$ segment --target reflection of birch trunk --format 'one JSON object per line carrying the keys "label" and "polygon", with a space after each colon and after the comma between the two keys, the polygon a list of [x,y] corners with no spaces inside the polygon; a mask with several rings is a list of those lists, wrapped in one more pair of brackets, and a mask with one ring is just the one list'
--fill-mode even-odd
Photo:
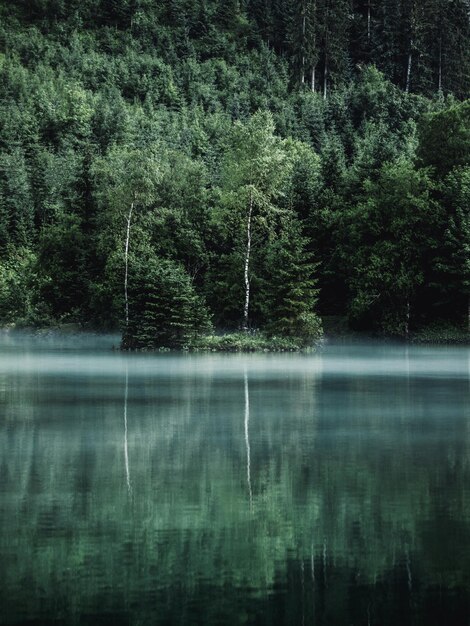
{"label": "reflection of birch trunk", "polygon": [[127,486],[129,494],[132,491],[130,479],[129,461],[128,454],[128,428],[127,417],[128,395],[128,367],[126,362],[125,394],[124,397],[124,454],[126,477]]}
{"label": "reflection of birch trunk", "polygon": [[245,303],[244,307],[243,330],[248,330],[249,305],[250,297],[250,291],[249,268],[251,249],[252,227],[253,197],[253,190],[250,188],[250,193],[249,206],[247,218],[247,243],[245,259],[244,279],[245,285]]}
{"label": "reflection of birch trunk", "polygon": [[134,206],[135,198],[134,201],[131,203],[127,219],[127,226],[125,246],[125,271],[124,286],[125,306],[125,310],[126,328],[128,327],[129,321],[129,314],[128,291],[128,256],[129,250],[130,232],[132,216]]}
{"label": "reflection of birch trunk", "polygon": [[413,583],[412,575],[411,570],[411,565],[410,560],[409,549],[407,549],[406,554],[406,566],[408,582],[408,587],[410,592],[412,591]]}
{"label": "reflection of birch trunk", "polygon": [[312,612],[313,620],[315,617],[315,573],[314,552],[314,546],[312,541],[311,550],[311,563],[310,561],[311,568],[312,590]]}
{"label": "reflection of birch trunk", "polygon": [[250,407],[249,393],[248,376],[247,371],[245,366],[244,377],[245,407],[244,425],[245,433],[245,439],[247,466],[246,472],[247,474],[247,481],[249,493],[250,507],[251,508],[253,504],[252,494],[251,475],[251,454],[249,436],[249,429]]}

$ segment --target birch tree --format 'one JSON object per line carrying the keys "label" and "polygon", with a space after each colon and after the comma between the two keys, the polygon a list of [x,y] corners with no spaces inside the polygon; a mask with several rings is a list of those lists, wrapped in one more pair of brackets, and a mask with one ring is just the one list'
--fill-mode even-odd
{"label": "birch tree", "polygon": [[[222,206],[221,221],[235,231],[242,229],[244,236],[243,274],[244,300],[242,310],[242,328],[246,331],[249,327],[251,278],[250,273],[252,260],[254,232],[269,231],[277,214],[282,210],[279,201],[282,195],[283,184],[290,171],[290,163],[286,143],[275,136],[273,119],[271,113],[259,111],[246,124],[236,123],[230,136],[222,168],[222,185],[221,194]],[[239,233],[231,232],[232,236]]]}
{"label": "birch tree", "polygon": [[105,254],[112,254],[117,250],[122,250],[124,270],[123,285],[125,327],[129,326],[129,299],[128,295],[129,279],[129,256],[132,238],[132,227],[135,220],[136,211],[142,211],[149,208],[155,200],[157,185],[161,176],[161,171],[155,146],[140,150],[132,148],[115,146],[108,152],[107,156],[96,160],[93,169],[95,179],[97,200],[102,209],[100,217],[102,229],[102,235],[100,243],[102,249]]}

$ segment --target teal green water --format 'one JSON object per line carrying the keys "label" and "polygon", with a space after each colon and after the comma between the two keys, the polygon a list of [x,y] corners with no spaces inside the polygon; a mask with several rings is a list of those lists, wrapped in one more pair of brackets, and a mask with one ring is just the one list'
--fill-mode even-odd
{"label": "teal green water", "polygon": [[315,355],[128,355],[110,351],[114,338],[74,340],[34,339],[5,334],[0,343],[0,624],[305,624],[332,625],[468,624],[470,619],[470,409],[469,352],[468,348],[419,347],[379,344],[328,344]]}

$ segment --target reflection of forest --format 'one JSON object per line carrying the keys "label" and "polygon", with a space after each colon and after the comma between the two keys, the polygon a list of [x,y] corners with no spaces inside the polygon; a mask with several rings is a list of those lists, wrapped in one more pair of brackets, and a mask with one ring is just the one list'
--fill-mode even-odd
{"label": "reflection of forest", "polygon": [[457,589],[468,587],[470,567],[470,463],[468,428],[467,381],[369,377],[327,377],[319,370],[269,379],[256,374],[223,376],[189,370],[178,375],[134,376],[130,367],[127,388],[125,375],[68,377],[12,374],[0,388],[3,419],[0,437],[1,478],[0,549],[4,578],[0,601],[26,618],[44,610],[73,614],[111,609],[117,601],[132,614],[164,601],[169,608],[179,595],[190,599],[207,588],[217,597],[221,589],[248,589],[253,602],[294,583],[309,616],[319,601],[338,608],[344,604],[351,584],[367,589],[398,579],[410,595],[425,584]]}

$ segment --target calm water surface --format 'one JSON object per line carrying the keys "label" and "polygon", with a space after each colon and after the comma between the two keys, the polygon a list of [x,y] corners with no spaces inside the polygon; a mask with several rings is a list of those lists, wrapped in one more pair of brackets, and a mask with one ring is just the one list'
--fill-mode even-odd
{"label": "calm water surface", "polygon": [[110,351],[114,338],[75,340],[30,339],[6,334],[0,338],[0,624],[196,624],[433,625],[470,624],[470,393],[468,348],[414,347],[378,344],[328,344],[316,355],[125,355]]}

